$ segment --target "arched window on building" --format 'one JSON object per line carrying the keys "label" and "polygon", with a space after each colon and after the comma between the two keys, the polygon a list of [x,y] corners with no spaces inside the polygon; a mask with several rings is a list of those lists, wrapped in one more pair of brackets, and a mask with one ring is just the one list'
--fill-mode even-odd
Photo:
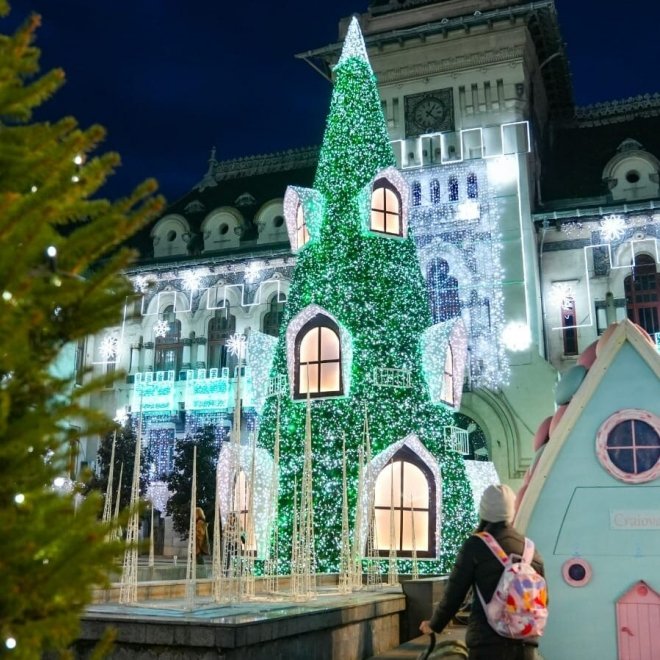
{"label": "arched window on building", "polygon": [[392,538],[398,556],[412,556],[413,544],[418,557],[435,557],[435,529],[436,521],[435,502],[436,486],[433,475],[427,465],[409,448],[403,447],[393,456],[391,460],[381,471],[376,479],[374,504],[375,508],[375,546],[380,555],[385,556],[389,554]]}
{"label": "arched window on building", "polygon": [[626,277],[624,281],[624,290],[626,299],[627,315],[630,320],[644,328],[650,334],[660,332],[660,276],[657,272],[657,265],[653,257],[645,254],[637,255],[635,265],[632,269],[632,274]]}
{"label": "arched window on building", "polygon": [[235,332],[236,323],[235,316],[230,313],[231,309],[228,301],[225,301],[224,308],[216,309],[214,315],[208,322],[207,337],[207,368],[229,368],[229,377],[233,377],[233,370],[236,365],[236,357],[231,355],[227,348],[227,344],[228,340]]}
{"label": "arched window on building", "polygon": [[452,202],[458,201],[459,197],[459,185],[457,177],[451,176],[448,181],[448,189],[449,201]]}
{"label": "arched window on building", "polygon": [[177,374],[181,365],[183,349],[181,341],[181,322],[177,320],[173,305],[170,305],[163,310],[161,316],[161,320],[167,322],[167,329],[164,335],[155,337],[155,348],[154,371],[173,371]]}
{"label": "arched window on building", "polygon": [[296,239],[297,249],[302,248],[310,240],[310,236],[307,225],[304,210],[302,204],[299,203],[296,214]]}
{"label": "arched window on building", "polygon": [[570,296],[566,296],[561,303],[561,315],[563,342],[564,355],[568,356],[573,355],[578,355],[578,351],[577,328],[575,302],[574,298]]}
{"label": "arched window on building", "polygon": [[440,187],[440,183],[438,179],[433,179],[430,183],[430,197],[432,205],[438,205],[441,200]]}
{"label": "arched window on building", "polygon": [[461,305],[458,288],[458,282],[456,278],[449,275],[449,265],[445,259],[436,258],[431,260],[427,268],[427,275],[426,279],[429,302],[434,323],[443,322],[461,315]]}
{"label": "arched window on building", "polygon": [[295,398],[305,398],[309,392],[310,398],[342,395],[343,390],[341,375],[341,347],[338,326],[328,316],[318,315],[301,328],[297,336],[295,344],[295,358],[296,362],[295,379]]}
{"label": "arched window on building", "polygon": [[468,199],[478,199],[478,183],[476,174],[474,172],[470,172],[467,177],[467,183],[466,190]]}
{"label": "arched window on building", "polygon": [[374,183],[371,200],[371,208],[370,229],[375,232],[398,236],[402,236],[401,200],[399,193],[389,181],[385,179],[380,179]]}
{"label": "arched window on building", "polygon": [[418,181],[414,181],[412,184],[412,206],[420,206],[422,201],[422,192],[421,183]]}
{"label": "arched window on building", "polygon": [[283,317],[286,300],[286,295],[281,293],[276,293],[271,296],[268,305],[268,310],[263,318],[263,323],[262,332],[272,336],[278,337]]}
{"label": "arched window on building", "polygon": [[454,358],[451,343],[449,342],[446,350],[444,366],[441,400],[451,407],[453,407],[455,402],[454,391]]}

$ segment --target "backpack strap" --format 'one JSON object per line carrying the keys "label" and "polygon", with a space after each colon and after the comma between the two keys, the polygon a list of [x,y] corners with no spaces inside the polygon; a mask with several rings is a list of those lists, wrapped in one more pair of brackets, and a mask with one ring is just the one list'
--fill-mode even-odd
{"label": "backpack strap", "polygon": [[[507,564],[508,556],[506,552],[502,548],[492,535],[487,532],[479,532],[475,535],[483,540],[492,552],[504,566]],[[533,554],[533,543],[532,545],[532,556]]]}
{"label": "backpack strap", "polygon": [[527,538],[525,538],[525,542],[524,549],[522,557],[522,561],[527,564],[531,564],[532,560],[533,560],[535,547],[534,542]]}

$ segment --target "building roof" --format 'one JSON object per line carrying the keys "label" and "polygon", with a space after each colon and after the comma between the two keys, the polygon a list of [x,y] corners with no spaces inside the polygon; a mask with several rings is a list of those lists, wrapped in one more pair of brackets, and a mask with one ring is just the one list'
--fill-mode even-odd
{"label": "building roof", "polygon": [[627,139],[633,139],[640,143],[645,150],[655,155],[660,155],[660,95],[647,95],[628,99],[597,104],[576,109],[574,121],[555,125],[550,134],[549,143],[544,156],[541,178],[542,189],[541,194],[543,205],[537,211],[544,211],[544,206],[552,208],[559,200],[601,198],[596,203],[607,203],[608,188],[602,177],[604,167],[615,154],[620,145]]}
{"label": "building roof", "polygon": [[[263,251],[272,251],[274,247],[285,248],[288,242],[277,246],[270,244],[257,245],[258,228],[255,221],[258,213],[264,204],[273,200],[282,200],[288,185],[311,186],[314,178],[318,156],[318,147],[310,147],[223,161],[215,161],[215,149],[211,154],[208,171],[188,193],[168,206],[154,221],[135,236],[129,244],[140,252],[139,262],[180,260],[182,256],[153,259],[153,248],[150,235],[153,228],[160,219],[173,214],[183,217],[188,222],[192,235],[189,256],[194,259],[198,252],[195,241],[201,239],[201,223],[212,211],[221,207],[230,207],[238,210],[246,223],[240,238],[240,247],[231,250],[233,255]],[[213,253],[204,252],[206,257]]]}

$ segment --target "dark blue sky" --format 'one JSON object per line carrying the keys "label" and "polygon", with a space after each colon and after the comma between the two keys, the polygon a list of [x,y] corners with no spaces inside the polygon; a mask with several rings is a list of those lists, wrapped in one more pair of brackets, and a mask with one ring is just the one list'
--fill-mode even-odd
{"label": "dark blue sky", "polygon": [[[216,146],[219,160],[321,143],[330,92],[329,83],[293,54],[336,42],[339,18],[366,10],[370,0],[289,1],[278,3],[268,0],[121,0],[15,0],[9,18],[0,22],[0,32],[6,33],[32,10],[43,16],[36,44],[42,49],[42,71],[59,65],[66,71],[67,85],[38,113],[37,118],[56,118],[73,114],[83,127],[98,122],[109,130],[104,149],[121,153],[123,165],[102,192],[112,198],[128,193],[136,183],[149,176],[157,178],[168,201],[175,201],[192,187],[205,172],[211,146]],[[660,2],[649,0],[628,4],[635,12],[625,13],[626,5],[600,0],[556,0],[561,27],[571,63],[576,101],[581,105],[660,91],[657,69],[660,58],[660,40],[656,34],[660,16]]]}

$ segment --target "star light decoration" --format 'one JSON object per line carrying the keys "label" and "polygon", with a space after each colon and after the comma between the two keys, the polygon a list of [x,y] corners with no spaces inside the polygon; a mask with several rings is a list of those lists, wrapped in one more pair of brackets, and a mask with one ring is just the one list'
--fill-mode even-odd
{"label": "star light decoration", "polygon": [[137,275],[133,280],[134,291],[141,293],[145,293],[156,281],[156,277],[153,275]]}
{"label": "star light decoration", "polygon": [[127,421],[129,417],[128,413],[125,407],[123,407],[116,410],[115,418],[113,418],[116,423],[122,426],[124,426]]}
{"label": "star light decoration", "polygon": [[565,282],[553,282],[549,294],[550,301],[553,307],[561,307],[567,309],[572,309],[574,305],[575,295],[571,283]]}
{"label": "star light decoration", "polygon": [[237,357],[241,360],[245,356],[246,342],[246,335],[235,333],[228,338],[226,346],[230,354]]}
{"label": "star light decoration", "polygon": [[162,338],[166,337],[169,331],[170,325],[168,321],[161,319],[154,324],[153,329],[154,337]]}
{"label": "star light decoration", "polygon": [[507,349],[513,352],[520,352],[528,349],[531,344],[532,340],[530,328],[526,323],[513,321],[505,326],[502,332],[502,342]]}
{"label": "star light decoration", "polygon": [[612,215],[606,216],[600,221],[601,233],[605,241],[610,242],[620,240],[624,235],[627,227],[625,219],[622,215]]}
{"label": "star light decoration", "polygon": [[114,333],[108,333],[102,339],[99,346],[99,353],[105,361],[115,361],[118,354],[118,347],[119,337]]}

